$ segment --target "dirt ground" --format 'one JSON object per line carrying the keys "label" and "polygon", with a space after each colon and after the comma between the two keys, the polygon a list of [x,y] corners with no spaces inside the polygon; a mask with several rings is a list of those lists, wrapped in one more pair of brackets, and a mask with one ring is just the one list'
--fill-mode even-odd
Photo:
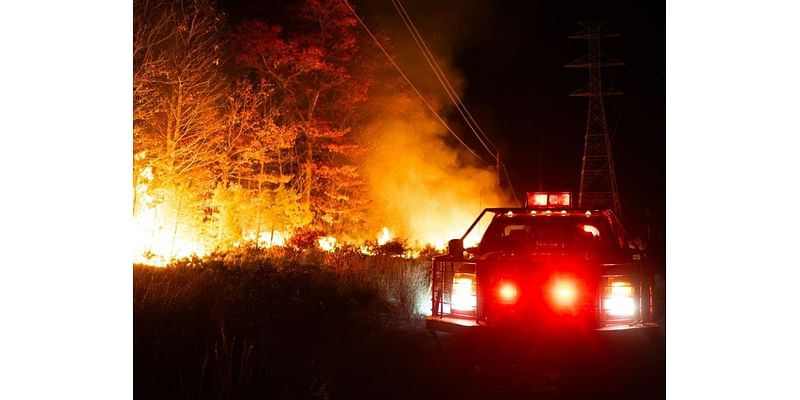
{"label": "dirt ground", "polygon": [[331,398],[438,399],[660,399],[665,397],[665,341],[660,333],[648,335],[636,332],[599,336],[590,340],[553,340],[530,346],[500,339],[477,339],[468,334],[439,334],[441,347],[425,329],[395,329],[374,334],[353,354],[345,368],[339,371],[328,389]]}

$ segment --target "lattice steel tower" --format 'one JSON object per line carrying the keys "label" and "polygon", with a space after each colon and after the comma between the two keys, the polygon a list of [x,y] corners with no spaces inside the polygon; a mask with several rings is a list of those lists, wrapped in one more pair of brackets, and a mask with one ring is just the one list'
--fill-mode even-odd
{"label": "lattice steel tower", "polygon": [[589,53],[565,66],[565,68],[589,68],[589,85],[573,92],[569,96],[589,97],[589,101],[578,203],[579,207],[593,209],[610,208],[619,216],[621,211],[614,166],[604,109],[603,96],[623,94],[603,85],[601,71],[603,67],[620,66],[625,64],[600,53],[600,39],[617,37],[621,35],[603,30],[605,22],[581,22],[582,30],[568,37],[572,39],[584,39],[588,41]]}

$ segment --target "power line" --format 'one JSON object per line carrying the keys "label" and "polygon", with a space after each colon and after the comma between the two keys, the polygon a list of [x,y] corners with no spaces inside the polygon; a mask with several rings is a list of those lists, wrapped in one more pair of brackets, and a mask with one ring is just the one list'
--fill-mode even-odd
{"label": "power line", "polygon": [[[449,91],[455,98],[457,108],[463,109],[462,118],[466,112],[465,120],[469,126],[471,122],[483,138],[492,146],[495,153],[497,148],[497,147],[482,130],[460,98],[457,93],[451,85],[444,72],[439,66],[426,44],[424,40],[406,11],[400,0],[396,0],[397,5],[405,16],[419,39],[419,41],[424,48],[433,64],[435,71],[438,70],[446,85],[446,90],[449,89]],[[474,133],[475,133],[475,129],[470,126]],[[468,116],[469,121],[466,120]],[[482,144],[486,145],[481,141]]]}
{"label": "power line", "polygon": [[352,13],[364,28],[382,52],[387,58],[408,84],[420,98],[427,107],[442,124],[458,141],[460,143],[478,159],[488,165],[492,164],[483,159],[464,142],[447,124],[413,84],[399,66],[383,47],[380,42],[367,26],[347,0],[342,0],[343,3],[350,9]]}
{"label": "power line", "polygon": [[[372,39],[381,51],[409,85],[420,98],[426,106],[442,125],[471,153],[478,159],[488,165],[490,164],[482,158],[465,143],[460,138],[446,123],[424,97],[385,49],[377,38],[371,31],[347,0],[342,0]],[[456,95],[457,101],[461,104],[469,118],[490,145],[491,144],[495,149],[496,147],[480,128],[477,123],[460,100]],[[513,196],[516,198],[516,194],[505,164],[499,161],[499,157],[493,155],[498,164],[502,167]],[[485,143],[481,142],[486,147]]]}
{"label": "power line", "polygon": [[501,163],[502,169],[503,167],[504,174],[509,185],[509,187],[511,191],[512,196],[518,201],[520,200],[517,196],[512,183],[510,176],[509,176],[507,168],[504,163]]}
{"label": "power line", "polygon": [[[496,158],[497,148],[486,136],[463,103],[455,90],[450,83],[446,75],[436,61],[434,57],[410,16],[405,9],[400,0],[392,0],[393,3],[404,24],[422,53],[426,61],[433,71],[443,88],[470,129],[490,155]],[[492,145],[493,149],[490,149],[486,142]],[[481,136],[485,137],[485,142]]]}
{"label": "power line", "polygon": [[402,4],[401,0],[392,0],[394,6],[401,18],[401,19],[431,68],[465,122],[487,152],[494,158],[497,165],[498,183],[500,182],[500,174],[499,169],[502,168],[506,179],[512,194],[516,199],[516,194],[505,164],[501,162],[499,152],[496,146],[480,127],[467,108],[456,91],[450,83],[445,73],[438,64],[435,58],[429,49],[425,41]]}

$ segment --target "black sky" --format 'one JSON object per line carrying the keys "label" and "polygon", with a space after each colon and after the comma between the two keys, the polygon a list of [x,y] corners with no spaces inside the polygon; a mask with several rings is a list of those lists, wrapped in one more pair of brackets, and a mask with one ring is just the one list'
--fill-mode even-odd
{"label": "black sky", "polygon": [[[502,1],[480,0],[466,1],[446,0],[436,1],[404,0],[403,4],[428,44],[448,57],[456,76],[450,77],[463,82],[462,99],[484,131],[500,149],[518,197],[527,190],[545,189],[578,191],[588,99],[567,95],[588,82],[588,69],[565,69],[564,65],[587,53],[587,41],[566,38],[580,29],[579,21],[605,20],[608,28],[622,37],[603,40],[602,51],[625,62],[625,66],[604,69],[604,82],[622,90],[623,96],[607,97],[605,103],[623,212],[629,221],[639,223],[646,213],[651,213],[654,231],[663,233],[665,203],[665,4],[648,1]],[[390,0],[353,0],[357,10],[372,30],[384,33],[399,47],[411,42],[411,37],[388,26],[402,24]],[[235,19],[264,16],[277,10],[276,1],[238,3],[229,1],[224,3]],[[397,58],[401,66],[425,64],[422,54],[409,51]],[[455,111],[447,119],[464,138],[469,134]],[[473,138],[473,149],[480,145]]]}

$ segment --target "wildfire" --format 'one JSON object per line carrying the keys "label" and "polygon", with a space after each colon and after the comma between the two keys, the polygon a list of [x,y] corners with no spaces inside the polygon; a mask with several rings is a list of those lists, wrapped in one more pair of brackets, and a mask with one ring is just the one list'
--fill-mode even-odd
{"label": "wildfire", "polygon": [[378,235],[377,240],[377,244],[382,246],[394,238],[392,234],[387,227],[383,227],[380,234]]}
{"label": "wildfire", "polygon": [[[281,230],[259,230],[248,227],[235,239],[231,235],[227,241],[216,232],[218,222],[199,221],[197,216],[189,215],[180,192],[165,190],[154,190],[149,185],[153,180],[153,173],[148,167],[140,172],[134,188],[135,204],[133,219],[134,231],[133,262],[159,267],[164,267],[174,260],[191,256],[204,257],[212,251],[241,246],[247,243],[254,243],[261,248],[284,247],[291,237],[292,232]],[[439,250],[445,250],[448,240],[460,237],[475,215],[466,207],[452,208],[448,210],[434,210],[423,207],[416,207],[414,216],[404,224],[401,219],[394,222],[401,227],[399,235],[385,226],[374,236],[377,241],[360,247],[361,252],[368,255],[378,254],[376,246],[383,246],[398,238],[405,238],[412,244],[397,257],[416,258],[423,247],[430,245]],[[334,252],[343,244],[332,236],[324,236],[317,239],[318,248],[327,252]],[[480,224],[464,242],[466,247],[476,246],[482,232]],[[351,239],[355,243],[361,241],[356,237]]]}
{"label": "wildfire", "polygon": [[174,223],[170,225],[168,216],[170,214],[164,205],[158,205],[151,208],[146,208],[134,216],[134,239],[133,262],[162,267],[166,266],[172,259],[194,256],[202,257],[207,254],[207,249],[187,233],[176,229]]}
{"label": "wildfire", "polygon": [[327,237],[322,237],[318,239],[318,246],[324,251],[328,252],[332,252],[336,249],[337,241],[333,236],[325,236]]}
{"label": "wildfire", "polygon": [[149,185],[154,178],[151,167],[145,167],[138,175],[138,182],[135,188],[135,205],[133,219],[134,236],[133,249],[133,262],[160,267],[164,267],[173,259],[194,256],[201,257],[207,255],[207,249],[192,231],[183,227],[180,223],[181,214],[173,201],[175,196],[167,196],[162,193],[159,197],[151,193]]}
{"label": "wildfire", "polygon": [[281,231],[263,231],[258,233],[253,230],[243,236],[243,239],[247,242],[255,242],[260,247],[270,248],[275,247],[283,247],[290,237],[290,233]]}

